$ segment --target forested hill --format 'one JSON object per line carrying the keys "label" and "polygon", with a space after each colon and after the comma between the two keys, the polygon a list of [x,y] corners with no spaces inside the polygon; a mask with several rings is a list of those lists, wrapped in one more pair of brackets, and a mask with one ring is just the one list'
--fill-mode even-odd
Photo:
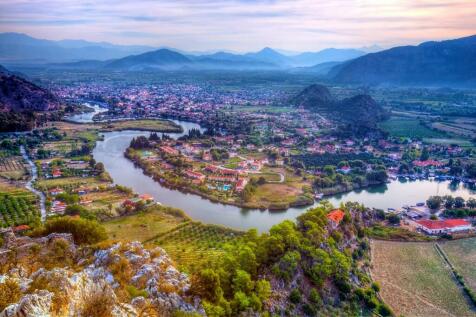
{"label": "forested hill", "polygon": [[331,120],[339,122],[349,126],[354,130],[364,132],[369,129],[375,128],[377,123],[385,118],[388,114],[370,95],[358,95],[341,100],[336,99],[325,86],[314,84],[306,88],[291,100],[292,104],[303,107],[322,114],[326,116]]}
{"label": "forested hill", "polygon": [[372,85],[385,84],[391,84],[409,86],[413,85],[436,86],[450,86],[473,87],[476,83],[476,35],[468,37],[438,42],[426,42],[416,46],[403,46],[363,56],[350,61],[343,65],[339,65],[330,73],[335,73],[334,80],[341,83],[368,84]]}
{"label": "forested hill", "polygon": [[5,68],[0,66],[0,132],[11,131],[18,131],[30,129],[34,124],[34,113],[54,110],[58,109],[60,104],[57,98],[51,92],[32,83],[18,76],[11,73]]}

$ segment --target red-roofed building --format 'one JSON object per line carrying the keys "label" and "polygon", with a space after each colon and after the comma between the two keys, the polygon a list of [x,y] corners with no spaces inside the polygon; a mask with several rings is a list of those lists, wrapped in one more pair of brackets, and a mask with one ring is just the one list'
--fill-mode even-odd
{"label": "red-roofed building", "polygon": [[236,184],[235,189],[238,192],[242,192],[244,189],[248,181],[244,178],[240,178]]}
{"label": "red-roofed building", "polygon": [[204,181],[205,179],[205,175],[201,173],[192,171],[191,170],[187,170],[183,173],[189,178],[194,179],[201,181]]}
{"label": "red-roofed building", "polygon": [[416,221],[418,228],[430,235],[435,235],[447,233],[451,233],[470,230],[472,229],[472,225],[467,221],[463,219],[448,219],[446,220],[422,220]]}
{"label": "red-roofed building", "polygon": [[327,213],[327,217],[333,228],[336,228],[340,223],[343,219],[345,214],[344,211],[343,211],[339,209],[334,209],[336,210],[332,210],[328,215]]}
{"label": "red-roofed building", "polygon": [[30,227],[28,225],[24,224],[22,225],[18,225],[20,226],[13,227],[13,231],[16,233],[22,232],[30,229]]}
{"label": "red-roofed building", "polygon": [[419,167],[428,167],[430,166],[439,167],[444,165],[444,163],[433,160],[429,159],[431,160],[419,161],[413,161],[413,165]]}

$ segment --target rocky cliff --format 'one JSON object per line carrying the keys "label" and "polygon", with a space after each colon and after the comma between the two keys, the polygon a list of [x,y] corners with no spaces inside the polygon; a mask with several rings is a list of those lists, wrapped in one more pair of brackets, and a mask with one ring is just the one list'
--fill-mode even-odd
{"label": "rocky cliff", "polygon": [[186,275],[178,271],[165,251],[161,248],[147,249],[139,242],[117,243],[102,247],[79,247],[75,245],[70,234],[53,234],[40,238],[17,237],[10,231],[4,231],[3,247],[0,251],[0,291],[5,290],[5,295],[0,301],[1,317],[40,316],[129,316],[169,316],[178,312],[184,312],[205,315],[199,299],[186,295],[191,283]]}

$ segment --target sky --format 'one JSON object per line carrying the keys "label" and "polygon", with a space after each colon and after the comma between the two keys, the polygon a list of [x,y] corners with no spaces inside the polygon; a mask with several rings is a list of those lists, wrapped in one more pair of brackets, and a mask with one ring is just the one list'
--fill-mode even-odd
{"label": "sky", "polygon": [[384,47],[416,44],[424,41],[454,38],[476,34],[476,0],[309,0],[137,0],[131,1],[103,0],[74,1],[70,0],[0,0],[0,32],[21,32],[35,37],[54,40],[67,39],[83,39],[93,41],[104,41],[120,44],[131,44],[172,47],[192,51],[201,51],[221,49],[240,52],[258,50],[266,46],[293,51],[312,51],[330,47],[343,48],[377,45]]}

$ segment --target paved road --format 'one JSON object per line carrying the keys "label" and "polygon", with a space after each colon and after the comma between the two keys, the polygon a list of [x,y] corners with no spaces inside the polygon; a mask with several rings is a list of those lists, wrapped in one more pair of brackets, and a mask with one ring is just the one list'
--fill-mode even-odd
{"label": "paved road", "polygon": [[30,167],[30,172],[32,176],[30,180],[26,183],[25,187],[36,195],[40,198],[40,204],[41,220],[44,221],[46,217],[46,205],[45,207],[46,198],[43,192],[36,190],[33,186],[33,182],[37,179],[38,175],[37,167],[29,157],[23,145],[22,147],[21,145],[20,150],[23,157],[28,163]]}

